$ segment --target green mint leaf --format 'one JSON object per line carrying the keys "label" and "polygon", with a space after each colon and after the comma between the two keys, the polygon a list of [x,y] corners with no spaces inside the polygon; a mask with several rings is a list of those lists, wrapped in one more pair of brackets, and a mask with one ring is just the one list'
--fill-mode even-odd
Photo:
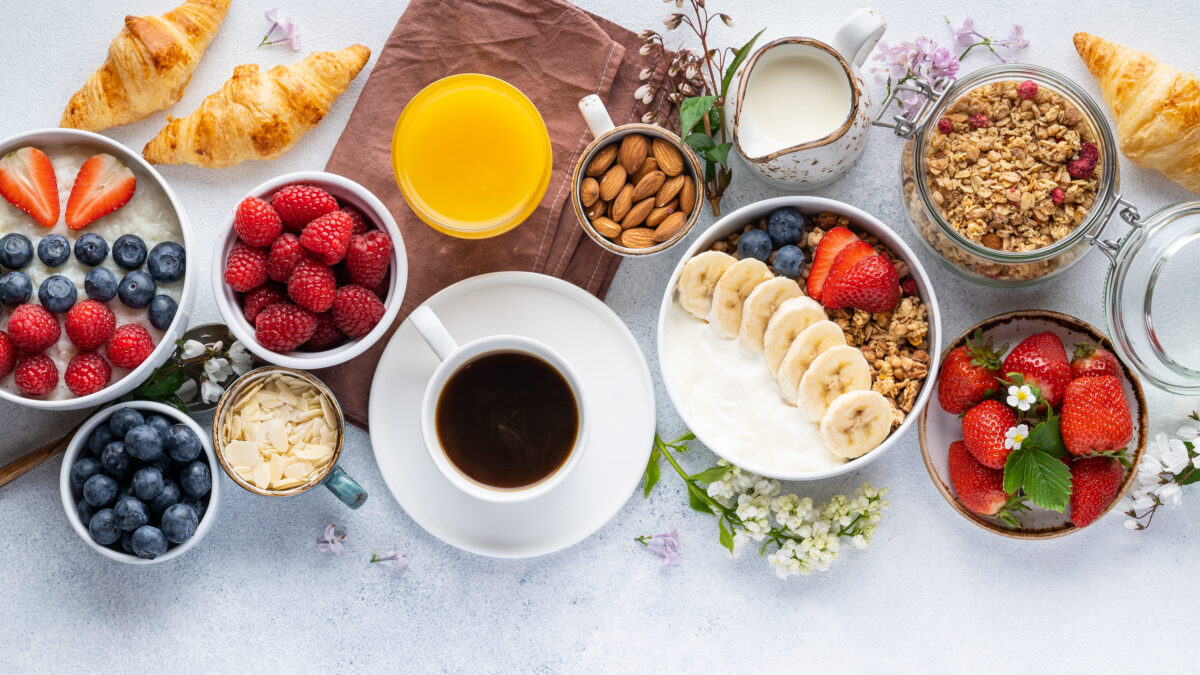
{"label": "green mint leaf", "polygon": [[725,98],[734,75],[740,66],[750,54],[754,44],[766,29],[764,28],[756,34],[745,44],[737,50],[734,57],[727,66],[722,78],[721,88],[720,93],[722,98]]}
{"label": "green mint leaf", "polygon": [[734,551],[734,547],[733,536],[726,524],[725,518],[720,518],[718,522],[720,531],[719,536],[720,543],[732,554]]}
{"label": "green mint leaf", "polygon": [[644,474],[644,485],[643,492],[644,498],[648,498],[652,490],[660,479],[661,471],[659,464],[660,456],[660,451],[656,446],[649,457]]}
{"label": "green mint leaf", "polygon": [[695,126],[712,107],[716,99],[713,95],[685,98],[680,106],[681,135],[686,137],[690,134]]}
{"label": "green mint leaf", "polygon": [[1069,454],[1062,439],[1060,427],[1060,418],[1054,415],[1053,411],[1049,411],[1047,419],[1039,424],[1030,432],[1029,436],[1022,444],[1022,449],[1026,449],[1043,452],[1055,458],[1064,457]]}
{"label": "green mint leaf", "polygon": [[1004,488],[1006,492],[1015,492],[1009,488],[1015,483],[1022,488],[1036,506],[1045,509],[1060,512],[1064,512],[1072,490],[1070,470],[1057,458],[1045,452],[1023,447],[1010,453],[1004,469]]}
{"label": "green mint leaf", "polygon": [[715,515],[708,502],[709,498],[703,489],[699,488],[692,480],[687,481],[689,501],[689,505],[693,510],[711,515]]}
{"label": "green mint leaf", "polygon": [[684,142],[699,154],[715,146],[715,142],[712,137],[702,132],[695,132],[684,138]]}
{"label": "green mint leaf", "polygon": [[714,466],[700,473],[690,476],[690,478],[706,485],[721,480],[730,470],[731,466]]}

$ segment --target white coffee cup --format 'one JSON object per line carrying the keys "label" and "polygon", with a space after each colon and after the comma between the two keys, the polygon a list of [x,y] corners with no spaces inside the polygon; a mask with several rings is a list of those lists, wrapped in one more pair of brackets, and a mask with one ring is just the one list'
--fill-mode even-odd
{"label": "white coffee cup", "polygon": [[[432,309],[423,304],[410,314],[409,320],[441,361],[426,386],[422,402],[421,421],[423,439],[431,460],[449,482],[467,494],[482,500],[501,503],[513,503],[534,499],[553,490],[566,478],[579,462],[585,448],[588,435],[588,419],[583,391],[576,372],[563,357],[550,347],[536,340],[514,335],[495,335],[483,337],[461,345],[456,342]],[[563,464],[556,470],[536,483],[516,488],[503,488],[486,485],[466,475],[451,461],[443,448],[437,432],[436,415],[439,399],[450,378],[465,366],[486,355],[495,353],[520,353],[534,357],[548,364],[560,374],[570,388],[577,410],[578,421],[575,442]]]}

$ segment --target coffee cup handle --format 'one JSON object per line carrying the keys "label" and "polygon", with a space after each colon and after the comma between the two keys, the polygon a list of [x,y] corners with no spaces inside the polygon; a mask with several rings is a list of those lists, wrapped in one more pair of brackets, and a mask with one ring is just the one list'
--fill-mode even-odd
{"label": "coffee cup handle", "polygon": [[339,466],[335,466],[330,473],[324,484],[335,496],[350,508],[357,509],[364,504],[368,496],[365,490]]}
{"label": "coffee cup handle", "polygon": [[421,305],[409,315],[409,319],[418,332],[434,352],[440,360],[444,361],[460,348],[448,332],[444,325],[433,311],[426,305]]}
{"label": "coffee cup handle", "polygon": [[585,97],[579,101],[578,107],[594,137],[597,138],[603,134],[615,128],[614,124],[603,102],[598,95],[593,94]]}

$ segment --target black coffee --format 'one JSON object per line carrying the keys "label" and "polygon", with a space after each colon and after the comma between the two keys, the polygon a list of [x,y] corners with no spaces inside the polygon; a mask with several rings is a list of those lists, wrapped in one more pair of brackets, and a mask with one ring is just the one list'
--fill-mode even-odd
{"label": "black coffee", "polygon": [[439,398],[436,411],[436,428],[439,441],[449,460],[467,477],[486,486],[509,489],[530,486],[551,475],[565,463],[575,443],[579,425],[577,403],[568,383],[555,368],[541,359],[520,352],[497,352],[482,356],[464,366],[450,377]]}

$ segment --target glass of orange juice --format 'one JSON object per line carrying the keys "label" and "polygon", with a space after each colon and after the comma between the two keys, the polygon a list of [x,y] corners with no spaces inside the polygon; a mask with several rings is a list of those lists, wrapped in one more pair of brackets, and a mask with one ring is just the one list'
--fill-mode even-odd
{"label": "glass of orange juice", "polygon": [[535,210],[548,188],[552,163],[550,139],[544,122],[534,104],[519,90],[501,79],[481,74],[456,74],[431,83],[409,101],[397,122],[393,135],[391,156],[395,178],[408,204],[421,219],[440,232],[460,238],[483,238],[499,235],[519,225]]}

